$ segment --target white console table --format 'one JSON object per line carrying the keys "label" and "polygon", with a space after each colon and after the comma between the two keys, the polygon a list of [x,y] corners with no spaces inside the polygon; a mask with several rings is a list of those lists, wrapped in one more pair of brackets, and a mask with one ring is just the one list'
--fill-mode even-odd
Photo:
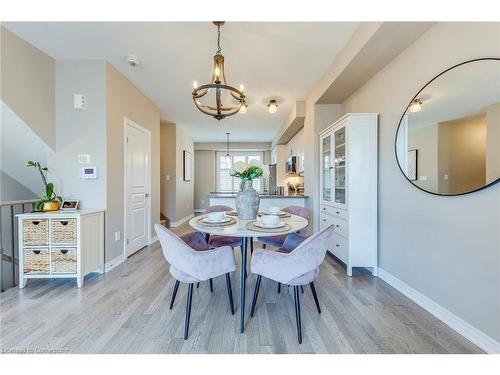
{"label": "white console table", "polygon": [[28,213],[17,215],[18,221],[19,261],[19,287],[24,288],[28,279],[43,278],[76,278],[78,287],[82,287],[84,276],[92,272],[104,273],[104,210],[78,210],[76,211],[60,211],[41,213]]}

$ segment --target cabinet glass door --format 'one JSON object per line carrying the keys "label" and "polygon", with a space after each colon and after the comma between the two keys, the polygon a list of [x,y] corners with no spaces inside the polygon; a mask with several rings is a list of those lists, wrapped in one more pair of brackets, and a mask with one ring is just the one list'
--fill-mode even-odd
{"label": "cabinet glass door", "polygon": [[323,176],[322,181],[322,197],[323,201],[328,202],[332,201],[332,165],[332,157],[331,136],[329,135],[322,139],[322,164],[323,168],[322,172]]}
{"label": "cabinet glass door", "polygon": [[334,159],[333,161],[335,181],[334,198],[336,203],[345,204],[346,190],[345,172],[346,164],[346,152],[345,154],[346,146],[345,127],[343,127],[334,132]]}

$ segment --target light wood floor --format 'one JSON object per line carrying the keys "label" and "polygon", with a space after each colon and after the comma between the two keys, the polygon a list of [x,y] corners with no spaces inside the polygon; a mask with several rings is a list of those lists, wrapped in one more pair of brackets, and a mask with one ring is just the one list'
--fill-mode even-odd
{"label": "light wood floor", "polygon": [[[321,267],[320,278],[315,282],[322,309],[321,316],[317,312],[309,288],[301,295],[304,343],[299,345],[296,338],[293,293],[286,287],[278,295],[276,283],[263,279],[255,316],[247,320],[245,334],[239,334],[239,309],[233,317],[229,311],[224,277],[214,280],[214,292],[210,293],[208,283],[201,284],[199,289],[194,289],[189,340],[183,341],[183,330],[186,286],[181,284],[173,311],[168,306],[174,282],[158,243],[142,250],[105,275],[94,275],[87,277],[82,289],[77,289],[74,280],[30,280],[24,290],[13,288],[0,295],[1,303],[0,348],[2,352],[31,350],[76,353],[481,353],[480,349],[461,336],[381,280],[373,277],[368,273],[357,273],[351,278],[347,277],[345,269],[329,255]],[[239,268],[232,278],[235,306],[238,310],[239,282]],[[255,277],[250,274],[247,285],[247,312],[250,308]],[[176,232],[185,232],[188,227],[182,226]],[[240,265],[240,251],[234,251]]]}

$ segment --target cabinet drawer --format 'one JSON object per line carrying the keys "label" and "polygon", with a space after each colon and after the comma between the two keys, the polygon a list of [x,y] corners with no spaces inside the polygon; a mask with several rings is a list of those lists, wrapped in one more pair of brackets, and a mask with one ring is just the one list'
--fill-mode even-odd
{"label": "cabinet drawer", "polygon": [[77,271],[77,263],[76,248],[51,248],[51,270],[53,274],[75,274]]}
{"label": "cabinet drawer", "polygon": [[77,240],[77,236],[76,219],[72,218],[64,218],[62,219],[51,219],[51,241],[52,245],[76,245]]}
{"label": "cabinet drawer", "polygon": [[349,237],[348,236],[348,223],[345,221],[335,217],[325,214],[322,213],[320,216],[321,224],[321,229],[323,229],[331,225],[335,226],[334,227],[334,233],[335,233],[345,238]]}
{"label": "cabinet drawer", "polygon": [[321,207],[321,213],[325,213],[342,219],[345,220],[347,220],[347,210],[344,210],[339,208],[323,205]]}
{"label": "cabinet drawer", "polygon": [[348,242],[345,238],[333,233],[330,239],[330,242],[327,249],[343,262],[347,264],[348,254]]}
{"label": "cabinet drawer", "polygon": [[48,219],[37,219],[33,220],[22,220],[23,232],[23,246],[44,246],[48,245],[49,239],[49,234]]}
{"label": "cabinet drawer", "polygon": [[48,274],[50,273],[49,266],[49,248],[35,248],[33,249],[24,249],[23,256],[23,274],[37,275]]}

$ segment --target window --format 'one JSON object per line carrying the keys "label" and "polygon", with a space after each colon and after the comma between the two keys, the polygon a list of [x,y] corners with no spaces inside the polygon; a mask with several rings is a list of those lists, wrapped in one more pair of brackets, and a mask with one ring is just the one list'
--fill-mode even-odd
{"label": "window", "polygon": [[[240,190],[239,189],[241,179],[230,176],[230,170],[233,163],[240,162],[248,163],[254,160],[263,161],[264,152],[250,151],[248,152],[231,152],[231,162],[226,163],[225,158],[226,152],[216,152],[216,190],[220,192],[231,192]],[[261,178],[253,180],[253,186],[255,190],[262,192],[263,186],[261,182]]]}

